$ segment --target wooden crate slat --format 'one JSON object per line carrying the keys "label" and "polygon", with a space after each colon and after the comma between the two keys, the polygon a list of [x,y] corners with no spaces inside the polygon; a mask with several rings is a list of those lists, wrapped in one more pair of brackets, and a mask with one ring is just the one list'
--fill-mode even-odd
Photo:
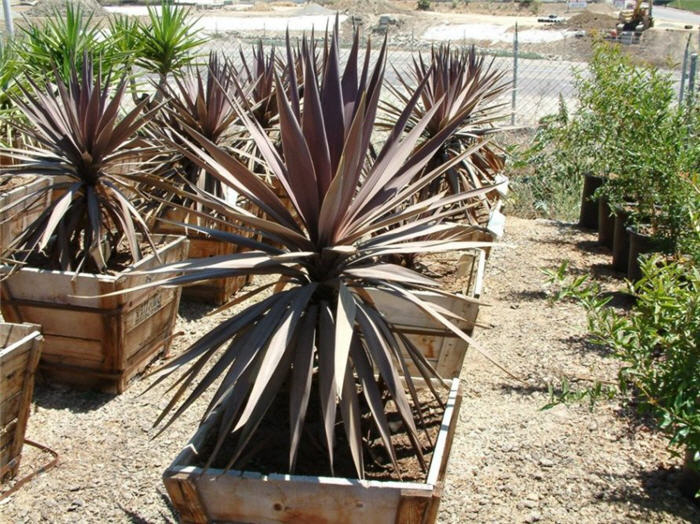
{"label": "wooden crate slat", "polygon": [[[52,191],[48,190],[38,199],[30,198],[18,204],[14,207],[0,214],[0,248],[4,248],[41,214],[51,200]],[[7,192],[0,194],[0,208],[4,208],[8,205],[35,191],[46,187],[51,183],[48,178],[42,177],[15,188]]]}
{"label": "wooden crate slat", "polygon": [[[377,308],[392,325],[394,330],[404,333],[422,354],[433,364],[440,375],[446,378],[453,378],[459,376],[468,346],[466,342],[448,330],[439,322],[431,318],[418,306],[408,302],[387,291],[368,288],[367,292],[374,302]],[[439,305],[460,317],[460,320],[449,320],[470,337],[476,325],[479,311],[479,303],[474,298],[481,293],[485,256],[484,250],[476,249],[462,255],[456,271],[461,276],[468,276],[464,291],[464,298],[450,297],[427,291],[415,292],[422,300]],[[408,360],[410,373],[417,374],[417,369]]]}
{"label": "wooden crate slat", "polygon": [[[149,288],[122,295],[95,298],[63,297],[60,304],[52,303],[57,293],[50,283],[54,277],[58,280],[57,289],[70,294],[103,294],[121,290],[152,280],[150,276],[134,274],[129,270],[117,275],[91,275],[23,269],[2,282],[0,306],[5,317],[15,321],[32,321],[44,327],[47,343],[41,367],[44,377],[82,387],[96,388],[104,391],[121,393],[126,386],[126,381],[140,370],[161,351],[167,351],[179,304],[180,289],[160,288]],[[133,266],[137,270],[146,269],[160,263],[168,263],[184,259],[187,251],[186,238],[156,235],[154,239],[159,245],[160,262],[152,254]],[[41,302],[42,287],[46,292],[46,302]],[[41,286],[35,283],[37,277]]]}
{"label": "wooden crate slat", "polygon": [[[201,448],[209,431],[214,430],[212,421],[201,427],[190,442],[164,474],[164,483],[174,505],[182,514],[184,522],[245,522],[268,523],[291,522],[384,524],[393,522],[402,523],[424,523],[434,522],[442,491],[442,482],[456,425],[461,391],[458,379],[453,379],[441,428],[438,435],[426,483],[410,482],[360,480],[356,479],[273,474],[265,475],[258,473],[210,469],[206,471],[191,465],[196,457],[196,450]],[[414,379],[417,387],[426,387],[422,379]]]}
{"label": "wooden crate slat", "polygon": [[19,324],[0,324],[0,336],[6,345],[0,351],[0,464],[3,468],[3,475],[14,476],[19,466],[20,456],[30,408],[35,373],[43,342],[38,326],[31,324],[17,325]]}

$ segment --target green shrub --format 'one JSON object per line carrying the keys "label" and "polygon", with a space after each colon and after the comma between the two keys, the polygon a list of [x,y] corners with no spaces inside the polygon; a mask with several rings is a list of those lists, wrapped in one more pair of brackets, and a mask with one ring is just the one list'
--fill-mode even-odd
{"label": "green shrub", "polygon": [[[630,286],[629,291],[637,300],[629,314],[621,315],[619,311],[605,307],[610,297],[603,297],[598,286],[585,276],[567,279],[565,262],[557,271],[548,271],[549,283],[560,283],[560,289],[554,293],[555,299],[573,298],[586,309],[592,341],[609,349],[623,364],[618,376],[618,390],[624,394],[631,394],[637,399],[640,410],[653,416],[663,430],[670,435],[670,448],[677,452],[687,451],[691,458],[690,467],[700,470],[700,268],[690,259],[665,260],[658,256],[644,258],[642,265],[643,278]],[[563,400],[578,400],[587,396],[594,400],[605,390],[597,383],[593,388],[577,391],[566,388],[549,406]]]}
{"label": "green shrub", "polygon": [[431,8],[431,0],[418,0],[417,5],[417,9],[420,10],[430,10]]}
{"label": "green shrub", "polygon": [[637,300],[632,312],[625,318],[608,308],[597,314],[593,332],[595,339],[611,348],[617,358],[623,361],[624,365],[619,374],[619,384],[622,391],[631,388],[640,395],[642,409],[651,412],[659,422],[661,427],[671,435],[670,445],[675,448],[686,448],[694,457],[694,466],[700,470],[700,269],[691,263],[677,262],[663,262],[657,257],[646,258],[642,265],[643,278],[631,287]]}
{"label": "green shrub", "polygon": [[126,55],[113,45],[111,39],[105,38],[97,24],[93,21],[94,13],[85,11],[80,5],[66,2],[64,11],[54,8],[51,15],[41,23],[32,23],[25,27],[21,27],[21,31],[16,42],[16,52],[19,58],[17,73],[22,78],[26,75],[41,81],[51,81],[55,79],[54,68],[64,81],[69,81],[72,68],[81,69],[83,61],[87,55],[93,56],[101,65],[104,70],[112,70],[119,75],[121,71]]}
{"label": "green shrub", "polygon": [[531,208],[535,214],[564,219],[573,219],[578,213],[580,175],[588,171],[608,178],[608,182],[597,193],[603,195],[614,205],[630,200],[635,202],[632,223],[649,225],[652,233],[667,240],[674,249],[687,251],[697,233],[692,230],[693,217],[697,218],[697,191],[689,190],[694,174],[700,172],[700,143],[697,139],[700,129],[697,107],[690,111],[675,106],[673,85],[669,76],[650,66],[638,66],[617,46],[602,41],[595,44],[594,53],[586,74],[575,72],[575,84],[578,109],[575,114],[569,115],[562,101],[558,113],[544,119],[530,145],[515,155],[513,165],[516,171],[513,181],[514,195],[511,199],[518,213]]}
{"label": "green shrub", "polygon": [[159,85],[164,86],[169,75],[176,75],[187,66],[194,63],[198,49],[205,41],[199,33],[196,27],[198,19],[193,18],[191,9],[183,6],[162,2],[159,10],[152,6],[148,6],[149,21],[140,25],[140,38],[141,46],[135,63],[149,72],[159,74]]}
{"label": "green shrub", "polygon": [[572,220],[577,216],[582,182],[581,176],[585,169],[586,153],[580,146],[579,136],[583,130],[579,121],[570,117],[563,99],[560,99],[559,112],[543,119],[529,147],[510,151],[512,175],[512,190],[508,203],[514,213],[523,216],[539,216],[567,220]]}

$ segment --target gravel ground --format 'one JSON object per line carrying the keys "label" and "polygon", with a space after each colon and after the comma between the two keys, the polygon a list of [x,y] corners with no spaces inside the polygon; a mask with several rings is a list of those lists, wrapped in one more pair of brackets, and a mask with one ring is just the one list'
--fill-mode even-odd
{"label": "gravel ground", "polygon": [[495,325],[492,329],[478,331],[477,338],[505,367],[524,380],[524,384],[511,380],[475,352],[469,351],[462,374],[465,395],[449,464],[444,497],[439,518],[440,522],[574,522],[578,523],[625,522],[700,522],[700,510],[681,497],[675,486],[681,461],[666,450],[664,437],[650,428],[617,402],[601,402],[591,411],[587,405],[562,406],[542,411],[550,398],[545,384],[561,377],[596,377],[615,380],[617,363],[584,342],[585,314],[578,306],[562,303],[550,306],[544,293],[542,268],[555,268],[565,259],[570,259],[570,270],[576,273],[593,271],[604,289],[621,288],[621,280],[609,268],[610,254],[596,244],[596,236],[565,224],[541,220],[508,218],[504,248],[494,250],[488,262],[483,297],[492,306],[481,310],[480,321]]}
{"label": "gravel ground", "polygon": [[[575,271],[592,267],[607,287],[620,285],[605,267],[608,257],[593,243],[594,236],[557,223],[509,218],[505,247],[494,251],[488,263],[484,297],[493,306],[484,309],[480,320],[494,324],[492,329],[478,331],[477,336],[503,364],[525,380],[522,384],[509,379],[474,352],[470,352],[462,375],[466,393],[450,461],[439,522],[700,522],[700,511],[680,497],[674,486],[680,462],[666,451],[663,437],[644,426],[617,403],[601,403],[591,413],[586,406],[558,407],[548,411],[539,410],[549,400],[544,382],[563,375],[615,377],[616,365],[583,343],[585,317],[579,308],[566,304],[550,307],[543,292],[540,268],[557,266],[562,259],[569,258]],[[140,380],[119,397],[87,392],[76,392],[62,387],[38,383],[26,436],[59,452],[60,464],[0,503],[0,522],[172,522],[177,520],[161,482],[161,474],[190,436],[200,413],[196,409],[184,415],[174,426],[156,440],[151,425],[168,400],[167,383],[146,392],[148,380]],[[222,314],[204,317],[209,307],[183,303],[177,329],[184,333],[174,341],[173,354],[179,353]],[[48,457],[25,446],[21,475],[46,462]]]}

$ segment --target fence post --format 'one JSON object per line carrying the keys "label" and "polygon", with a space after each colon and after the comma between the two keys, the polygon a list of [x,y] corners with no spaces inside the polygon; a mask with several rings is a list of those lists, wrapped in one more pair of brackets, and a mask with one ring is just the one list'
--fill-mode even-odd
{"label": "fence post", "polygon": [[695,53],[693,53],[690,58],[690,65],[688,85],[687,101],[689,108],[694,103],[695,93],[695,86],[697,66],[698,55]]}
{"label": "fence post", "polygon": [[687,64],[688,60],[690,39],[691,39],[691,35],[688,35],[688,39],[686,44],[684,53],[683,57],[681,75],[681,81],[679,95],[679,105],[683,102],[686,73]]}
{"label": "fence post", "polygon": [[513,49],[513,75],[512,98],[512,104],[511,125],[515,124],[516,99],[517,85],[518,61],[518,24],[516,21],[515,26]]}
{"label": "fence post", "polygon": [[11,8],[10,4],[10,0],[3,0],[3,6],[5,21],[5,25],[7,33],[7,39],[12,39],[14,36],[14,29],[13,25]]}

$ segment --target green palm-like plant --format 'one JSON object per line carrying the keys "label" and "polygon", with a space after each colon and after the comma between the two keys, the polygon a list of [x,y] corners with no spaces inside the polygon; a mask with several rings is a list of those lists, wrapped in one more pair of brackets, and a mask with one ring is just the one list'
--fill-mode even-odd
{"label": "green palm-like plant", "polygon": [[192,64],[196,57],[195,50],[206,41],[197,36],[196,24],[199,19],[191,19],[191,9],[163,2],[160,8],[149,6],[148,11],[149,21],[141,25],[141,45],[136,64],[150,72],[157,73],[159,77],[159,85],[165,85],[168,75],[176,74],[188,65]]}
{"label": "green palm-like plant", "polygon": [[109,18],[106,29],[103,34],[109,41],[109,45],[113,48],[123,57],[125,70],[130,71],[137,57],[141,54],[143,45],[142,36],[142,25],[139,19],[123,15],[114,15]]}
{"label": "green palm-like plant", "polygon": [[[211,465],[229,436],[236,442],[231,454],[224,457],[228,467],[236,466],[284,383],[289,392],[289,470],[294,471],[300,447],[310,443],[301,436],[307,418],[317,414],[308,409],[311,394],[320,400],[319,434],[328,452],[328,467],[333,473],[337,411],[350,447],[341,451],[352,457],[358,477],[365,476],[360,417],[368,416],[398,472],[398,465],[381,390],[393,401],[420,463],[426,466],[416,432],[421,419],[420,403],[402,351],[406,351],[432,389],[436,372],[409,340],[384,318],[365,290],[377,286],[405,303],[417,306],[463,340],[472,340],[452,323],[453,313],[422,300],[415,291],[429,289],[440,294],[439,283],[409,269],[381,261],[384,255],[412,252],[437,252],[481,245],[471,242],[416,240],[436,232],[461,232],[463,225],[422,217],[464,199],[472,198],[476,192],[453,196],[438,194],[415,204],[412,198],[452,165],[424,171],[433,156],[459,125],[447,125],[435,136],[416,147],[437,108],[430,109],[406,134],[406,126],[422,91],[418,89],[375,157],[369,154],[386,60],[386,42],[374,66],[358,67],[358,38],[352,49],[344,71],[339,67],[337,29],[327,40],[322,72],[316,69],[312,45],[302,42],[303,77],[292,67],[286,68],[290,83],[303,87],[303,101],[297,89],[282,90],[280,77],[275,78],[281,145],[279,152],[262,127],[236,102],[237,111],[260,151],[266,167],[279,181],[295,211],[289,212],[279,197],[254,173],[232,155],[190,127],[180,151],[263,212],[263,217],[198,190],[195,197],[201,205],[217,213],[225,227],[258,232],[260,241],[214,227],[190,227],[220,240],[249,248],[246,252],[166,265],[146,273],[165,277],[144,286],[180,285],[229,276],[279,274],[283,289],[240,312],[231,315],[164,368],[165,377],[190,364],[174,386],[178,389],[158,421],[170,415],[166,427],[193,404],[205,390],[219,383],[203,419],[215,423],[219,433],[207,465]],[[251,297],[272,286],[267,283],[245,295]],[[403,386],[398,372],[404,371],[407,389]]]}
{"label": "green palm-like plant", "polygon": [[51,16],[39,24],[30,23],[25,27],[21,27],[21,33],[16,43],[17,52],[22,64],[22,72],[41,82],[45,79],[53,77],[53,70],[57,70],[63,82],[67,82],[70,78],[73,66],[81,69],[83,57],[88,53],[101,61],[104,68],[117,70],[122,63],[124,56],[118,49],[112,46],[110,40],[103,38],[99,26],[93,22],[93,13],[86,13],[80,5],[66,2],[65,12],[55,8]]}
{"label": "green palm-like plant", "polygon": [[40,84],[29,78],[26,87],[20,87],[23,95],[14,100],[29,122],[26,126],[17,122],[14,126],[36,145],[26,149],[5,149],[1,152],[11,156],[19,162],[0,171],[2,178],[29,175],[49,178],[50,184],[8,205],[9,209],[22,203],[40,202],[47,191],[55,191],[60,194],[27,229],[11,243],[4,257],[20,264],[30,259],[46,268],[66,270],[102,272],[107,269],[108,251],[116,252],[121,241],[125,238],[132,260],[137,261],[141,256],[137,232],[153,245],[145,222],[130,200],[135,193],[136,175],[124,174],[124,164],[145,146],[135,134],[151,115],[143,112],[147,99],[120,117],[120,107],[126,88],[126,78],[113,85],[111,71],[104,76],[98,64],[95,72],[92,59],[85,55],[80,69],[72,67],[68,82],[64,85],[60,73],[56,71],[53,85],[48,82]]}
{"label": "green palm-like plant", "polygon": [[16,84],[16,79],[19,68],[19,64],[15,48],[0,38],[0,111],[10,109],[13,105],[10,95]]}
{"label": "green palm-like plant", "polygon": [[111,38],[111,45],[119,49],[125,56],[128,60],[133,60],[135,55],[139,53],[143,44],[141,38],[142,24],[138,18],[131,17],[124,15],[114,15],[109,18],[106,30],[106,36]]}
{"label": "green palm-like plant", "polygon": [[107,27],[103,34],[104,38],[109,41],[109,45],[122,57],[121,65],[125,73],[129,75],[129,82],[131,93],[135,103],[138,103],[138,97],[141,95],[140,90],[143,86],[145,82],[140,82],[133,70],[137,57],[140,56],[143,45],[142,38],[142,28],[140,19],[123,15],[114,15],[109,18]]}
{"label": "green palm-like plant", "polygon": [[19,68],[19,64],[15,50],[12,45],[0,39],[0,145],[6,146],[14,144],[14,137],[10,123],[12,121],[20,118],[10,94],[17,91],[16,80]]}
{"label": "green palm-like plant", "polygon": [[[504,78],[505,73],[494,68],[493,61],[487,62],[486,57],[478,55],[474,47],[461,50],[452,49],[448,44],[431,49],[430,60],[426,61],[420,53],[413,61],[413,67],[406,76],[396,72],[399,83],[386,85],[388,90],[399,103],[384,101],[382,105],[385,113],[381,125],[391,127],[415,93],[416,86],[427,76],[427,82],[407,123],[410,129],[423,119],[427,113],[435,109],[423,132],[425,138],[436,136],[444,127],[457,125],[459,129],[440,149],[431,162],[432,167],[448,161],[460,155],[483,137],[500,131],[493,125],[503,118],[503,103],[497,103],[496,99],[509,89],[510,85]],[[445,172],[443,177],[434,181],[423,193],[423,197],[444,189],[455,195],[470,189],[493,186],[495,175],[503,170],[504,158],[491,143],[484,143],[460,162]],[[479,223],[471,211],[464,214],[474,223]]]}

